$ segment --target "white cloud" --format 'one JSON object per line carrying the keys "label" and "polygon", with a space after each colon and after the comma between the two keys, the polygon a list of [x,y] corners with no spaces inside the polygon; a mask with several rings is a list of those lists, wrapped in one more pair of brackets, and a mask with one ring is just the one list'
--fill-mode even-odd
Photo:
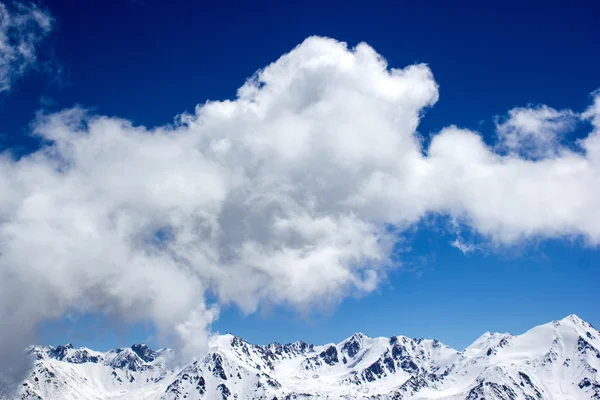
{"label": "white cloud", "polygon": [[589,120],[595,128],[595,135],[589,135],[593,137],[599,134],[600,128],[600,89],[599,89],[592,93],[593,99],[593,103],[585,112],[581,114],[581,118],[585,120]]}
{"label": "white cloud", "polygon": [[[373,291],[385,276],[396,235],[429,214],[446,214],[495,242],[509,244],[526,237],[584,236],[592,245],[600,243],[600,147],[597,128],[582,144],[585,154],[560,151],[538,161],[496,154],[475,132],[449,127],[436,134],[424,156],[415,132],[422,110],[438,101],[437,86],[428,67],[422,64],[390,70],[383,59],[365,43],[349,50],[344,43],[314,36],[258,73],[240,88],[236,100],[209,102],[180,117],[180,124],[148,130],[121,119],[92,115],[79,108],[39,117],[34,132],[51,144],[17,161],[5,153],[0,159],[0,300],[7,307],[0,309],[2,351],[34,340],[28,334],[40,320],[59,316],[67,310],[95,311],[119,315],[124,319],[153,321],[162,334],[177,337],[182,353],[199,353],[220,305],[232,303],[249,313],[264,305],[283,305],[304,309],[335,302],[348,295]],[[598,120],[596,108],[583,114]],[[207,304],[208,294],[217,304]]]}
{"label": "white cloud", "polygon": [[482,249],[477,245],[473,242],[464,238],[462,234],[462,230],[460,224],[456,219],[449,220],[449,228],[455,236],[455,239],[448,243],[453,247],[454,247],[466,255]]}
{"label": "white cloud", "polygon": [[43,38],[49,34],[52,29],[54,20],[49,14],[34,4],[14,3],[12,7],[8,7],[4,3],[0,3],[0,93],[9,90],[16,79],[22,76],[37,62],[37,47]]}
{"label": "white cloud", "polygon": [[472,243],[470,243],[466,241],[461,237],[455,237],[457,238],[449,243],[452,247],[454,247],[466,255],[471,253],[477,250],[477,247]]}
{"label": "white cloud", "polygon": [[561,142],[565,133],[573,130],[578,120],[577,114],[570,110],[556,110],[545,105],[534,107],[523,107],[515,108],[509,111],[507,118],[498,120],[496,125],[500,149],[513,153],[534,158],[541,158],[556,155],[563,150]]}

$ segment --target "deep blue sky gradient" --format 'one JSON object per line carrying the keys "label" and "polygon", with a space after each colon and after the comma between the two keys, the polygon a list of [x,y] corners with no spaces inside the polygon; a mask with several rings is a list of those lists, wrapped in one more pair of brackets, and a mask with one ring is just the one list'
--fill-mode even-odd
{"label": "deep blue sky gradient", "polygon": [[[600,4],[595,1],[531,2],[433,1],[407,2],[376,1],[228,2],[125,0],[48,0],[41,3],[56,17],[56,30],[45,43],[41,57],[56,67],[31,73],[16,83],[11,92],[0,95],[0,148],[27,153],[39,144],[28,135],[28,125],[41,106],[53,111],[78,104],[95,109],[99,113],[127,118],[138,124],[153,126],[171,122],[174,116],[207,100],[232,98],[245,79],[311,35],[329,36],[353,46],[364,40],[387,59],[391,67],[402,67],[417,62],[428,62],[440,87],[440,101],[427,112],[418,130],[427,137],[450,123],[482,131],[487,142],[493,142],[494,116],[503,114],[513,107],[539,103],[581,111],[590,103],[590,92],[600,87]],[[318,343],[340,340],[359,330],[371,336],[401,334],[418,337],[433,337],[460,349],[487,330],[520,333],[533,326],[574,313],[600,326],[600,251],[567,241],[532,242],[516,248],[483,251],[466,256],[449,245],[453,234],[424,226],[406,238],[413,249],[402,257],[406,267],[390,272],[389,281],[374,294],[358,299],[349,299],[335,309],[306,317],[280,308],[245,317],[233,308],[225,308],[214,329],[239,335],[255,343],[302,340]],[[46,343],[72,342],[104,350],[149,339],[152,344],[152,328],[144,324],[128,327],[92,315],[72,320],[67,318],[46,325],[40,340]]]}

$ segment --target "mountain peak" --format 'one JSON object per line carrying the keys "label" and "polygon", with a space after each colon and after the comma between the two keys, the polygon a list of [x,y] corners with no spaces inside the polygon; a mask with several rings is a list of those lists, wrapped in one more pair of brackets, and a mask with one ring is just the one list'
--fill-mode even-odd
{"label": "mountain peak", "polygon": [[586,322],[575,314],[571,314],[560,320],[563,321],[571,321],[576,323],[579,324],[585,323]]}
{"label": "mountain peak", "polygon": [[135,344],[131,346],[131,350],[141,359],[146,362],[151,362],[155,360],[157,355],[158,354],[154,351],[148,346],[144,344]]}
{"label": "mountain peak", "polygon": [[60,360],[61,360],[68,354],[70,350],[73,350],[74,346],[70,343],[67,343],[63,345],[59,345],[55,348],[50,347],[49,355],[54,358]]}
{"label": "mountain peak", "polygon": [[593,328],[593,326],[575,314],[571,314],[560,320],[555,320],[550,323],[555,327],[564,326],[571,326],[577,329],[584,329]]}
{"label": "mountain peak", "polygon": [[369,338],[369,336],[361,332],[356,332],[358,333],[354,333],[351,337],[353,339],[358,339]]}

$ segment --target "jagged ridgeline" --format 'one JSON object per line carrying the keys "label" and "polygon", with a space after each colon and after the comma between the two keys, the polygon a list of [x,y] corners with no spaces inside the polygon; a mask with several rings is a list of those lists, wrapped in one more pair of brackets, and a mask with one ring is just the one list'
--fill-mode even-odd
{"label": "jagged ridgeline", "polygon": [[178,370],[169,369],[165,361],[170,353],[167,348],[155,351],[142,344],[103,353],[84,348],[75,348],[69,344],[56,347],[32,347],[29,352],[35,360],[35,366],[20,388],[17,399],[67,400],[118,399],[124,400],[265,399],[339,399],[400,400],[407,399],[484,400],[600,399],[600,333],[584,320],[572,315],[564,319],[536,327],[520,336],[487,332],[463,351],[457,351],[435,340],[415,339],[399,336],[388,338],[371,338],[359,332],[341,343],[317,346],[301,342],[287,344],[253,345],[238,337],[227,335],[212,337],[209,355]]}

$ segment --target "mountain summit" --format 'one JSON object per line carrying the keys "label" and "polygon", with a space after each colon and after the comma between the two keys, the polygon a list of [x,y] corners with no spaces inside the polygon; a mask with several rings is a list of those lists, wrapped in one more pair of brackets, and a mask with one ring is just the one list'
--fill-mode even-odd
{"label": "mountain summit", "polygon": [[314,399],[425,400],[531,400],[600,399],[600,332],[574,314],[563,319],[538,326],[519,336],[487,332],[463,351],[457,351],[435,340],[394,336],[390,338],[374,338],[358,333],[339,343],[317,346],[299,341],[289,344],[254,345],[238,337],[230,335],[213,336],[207,356],[179,369],[168,368],[169,350],[154,351],[143,343],[102,353],[85,348],[76,349],[71,345],[32,347],[29,352],[36,362],[29,376],[23,383],[16,398],[44,400],[133,400],[264,399],[271,400]]}

